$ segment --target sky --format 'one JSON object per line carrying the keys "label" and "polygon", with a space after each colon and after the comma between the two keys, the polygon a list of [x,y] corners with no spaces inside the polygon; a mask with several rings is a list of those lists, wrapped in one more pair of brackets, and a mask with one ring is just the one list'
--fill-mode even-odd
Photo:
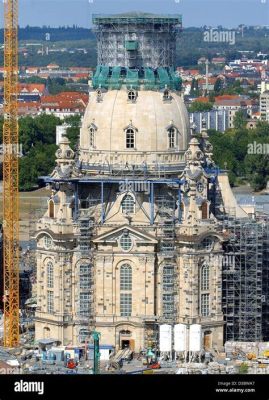
{"label": "sky", "polygon": [[[251,25],[269,25],[269,0],[19,0],[19,22],[20,26],[41,26],[45,25],[53,27],[69,25],[69,26],[76,25],[89,28],[91,25],[91,13],[113,13],[131,11],[148,11],[156,13],[178,13],[183,15],[183,27],[194,26],[199,27],[205,25],[215,26],[220,25],[230,28],[240,24]],[[0,27],[3,27],[3,3],[1,0],[0,7]]]}

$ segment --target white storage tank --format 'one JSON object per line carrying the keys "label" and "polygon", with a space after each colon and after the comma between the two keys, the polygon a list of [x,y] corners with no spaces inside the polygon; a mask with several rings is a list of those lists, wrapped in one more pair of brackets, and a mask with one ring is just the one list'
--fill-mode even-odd
{"label": "white storage tank", "polygon": [[187,326],[184,324],[176,324],[174,327],[174,350],[177,352],[183,352],[187,350]]}
{"label": "white storage tank", "polygon": [[161,353],[162,352],[171,352],[172,350],[172,326],[170,325],[164,324],[160,326],[159,345]]}
{"label": "white storage tank", "polygon": [[194,352],[200,352],[202,347],[202,326],[198,324],[193,324],[190,326],[189,339],[189,351]]}

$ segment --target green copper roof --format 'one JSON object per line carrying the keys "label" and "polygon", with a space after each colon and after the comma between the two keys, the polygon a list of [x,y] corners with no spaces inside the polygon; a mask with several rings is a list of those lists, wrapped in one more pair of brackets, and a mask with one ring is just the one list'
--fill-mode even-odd
{"label": "green copper roof", "polygon": [[182,81],[173,67],[167,68],[163,68],[161,67],[156,70],[149,68],[132,69],[123,67],[118,67],[98,66],[95,74],[93,78],[93,88],[117,89],[118,90],[124,85],[128,88],[150,90],[160,90],[166,87],[175,90],[181,90]]}

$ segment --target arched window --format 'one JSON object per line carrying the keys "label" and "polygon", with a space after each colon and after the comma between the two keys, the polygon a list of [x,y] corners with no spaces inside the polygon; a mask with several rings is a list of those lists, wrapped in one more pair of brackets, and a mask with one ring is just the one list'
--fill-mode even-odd
{"label": "arched window", "polygon": [[168,147],[171,149],[176,147],[176,129],[173,127],[172,127],[168,129]]}
{"label": "arched window", "polygon": [[132,269],[130,265],[129,264],[125,264],[121,266],[120,271],[120,290],[132,290]]}
{"label": "arched window", "polygon": [[130,195],[126,195],[123,199],[121,203],[122,211],[122,213],[131,214],[133,214],[135,211],[135,202],[134,198]]}
{"label": "arched window", "polygon": [[201,316],[205,317],[210,315],[210,295],[209,291],[210,287],[210,273],[209,266],[208,264],[204,264],[201,268],[200,275],[200,310]]}
{"label": "arched window", "polygon": [[135,132],[133,128],[128,128],[126,131],[126,147],[127,149],[134,148],[135,146]]}
{"label": "arched window", "polygon": [[53,288],[54,286],[54,269],[53,264],[52,262],[48,262],[47,265],[47,287],[49,288]]}
{"label": "arched window", "polygon": [[205,291],[209,290],[209,266],[210,265],[206,264],[202,266],[201,271],[201,291]]}
{"label": "arched window", "polygon": [[132,312],[132,269],[130,265],[129,264],[125,264],[121,266],[120,271],[120,315],[126,317],[127,317],[131,316]]}
{"label": "arched window", "polygon": [[95,128],[91,127],[90,126],[89,133],[89,141],[90,147],[94,147],[95,145],[95,132],[96,132]]}
{"label": "arched window", "polygon": [[49,202],[49,216],[50,218],[54,218],[54,202],[55,201],[51,200]]}

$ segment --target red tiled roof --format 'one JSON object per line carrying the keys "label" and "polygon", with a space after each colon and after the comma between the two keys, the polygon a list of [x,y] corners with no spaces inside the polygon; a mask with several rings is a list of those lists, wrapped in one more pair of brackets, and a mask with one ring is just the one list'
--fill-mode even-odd
{"label": "red tiled roof", "polygon": [[44,93],[46,89],[46,85],[44,84],[35,84],[19,83],[19,90],[20,92],[25,89],[27,90],[27,92],[31,93],[37,90],[40,93]]}
{"label": "red tiled roof", "polygon": [[212,63],[217,62],[225,62],[226,60],[226,58],[224,57],[214,57],[216,58],[212,58]]}
{"label": "red tiled roof", "polygon": [[199,97],[194,100],[196,102],[204,103],[208,103],[209,102],[209,98],[207,97]]}
{"label": "red tiled roof", "polygon": [[43,96],[41,99],[41,108],[43,109],[47,108],[60,109],[68,109],[73,110],[78,109],[85,110],[89,97],[87,94],[78,92],[62,92],[58,94],[53,96]]}
{"label": "red tiled roof", "polygon": [[221,96],[217,96],[215,97],[215,101],[228,100],[236,99],[240,99],[242,98],[238,95],[223,95]]}
{"label": "red tiled roof", "polygon": [[69,67],[69,70],[72,71],[90,71],[93,69],[86,67]]}
{"label": "red tiled roof", "polygon": [[89,74],[87,73],[80,73],[76,74],[72,77],[79,78],[88,78],[89,76]]}
{"label": "red tiled roof", "polygon": [[[211,84],[215,84],[217,80],[217,77],[209,77],[208,79],[208,83]],[[205,84],[206,84],[206,79],[203,78],[198,80],[198,84],[202,85]]]}
{"label": "red tiled roof", "polygon": [[187,73],[191,75],[196,75],[200,74],[200,71],[195,69],[187,69],[189,70],[185,70],[184,73],[186,74]]}

